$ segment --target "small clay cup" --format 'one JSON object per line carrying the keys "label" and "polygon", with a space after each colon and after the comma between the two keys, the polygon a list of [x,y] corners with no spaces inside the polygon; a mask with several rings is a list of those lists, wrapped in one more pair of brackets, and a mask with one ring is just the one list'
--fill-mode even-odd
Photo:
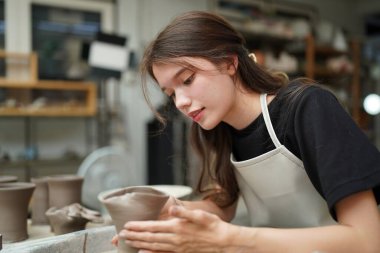
{"label": "small clay cup", "polygon": [[31,217],[32,225],[42,225],[49,224],[48,218],[47,217],[45,213],[49,208],[49,200],[48,181],[49,177],[42,177],[40,178],[33,178],[32,177],[31,182],[36,184],[36,187],[33,194],[31,202]]}
{"label": "small clay cup", "polygon": [[75,203],[81,203],[81,196],[83,180],[83,177],[75,175],[55,175],[53,176],[49,176],[47,182],[48,182],[49,202],[49,207],[61,208],[68,205]]}
{"label": "small clay cup", "polygon": [[[125,223],[129,221],[157,220],[162,209],[169,197],[167,194],[147,186],[137,186],[124,188],[99,194],[98,199],[99,197],[100,202],[104,204],[110,215],[116,228],[117,234],[122,230]],[[138,249],[133,248],[125,244],[124,240],[119,240],[118,245],[118,253],[137,253]]]}
{"label": "small clay cup", "polygon": [[27,229],[28,206],[35,187],[35,183],[17,182],[13,182],[9,183],[0,183],[0,232],[3,236],[3,242],[8,243],[16,242],[24,240],[28,238]]}

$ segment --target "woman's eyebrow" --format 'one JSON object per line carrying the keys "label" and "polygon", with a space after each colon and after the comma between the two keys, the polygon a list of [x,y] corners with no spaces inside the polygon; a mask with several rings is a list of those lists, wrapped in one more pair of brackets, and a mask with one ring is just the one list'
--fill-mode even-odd
{"label": "woman's eyebrow", "polygon": [[[171,77],[171,80],[175,80],[176,79],[183,73],[189,69],[185,67],[181,67],[174,75],[172,79]],[[161,89],[164,93],[166,89],[167,88],[163,87]]]}

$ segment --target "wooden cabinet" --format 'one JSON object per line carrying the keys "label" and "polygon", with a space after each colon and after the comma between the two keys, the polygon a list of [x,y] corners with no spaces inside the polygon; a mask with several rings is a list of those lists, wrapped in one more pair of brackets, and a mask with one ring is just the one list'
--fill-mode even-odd
{"label": "wooden cabinet", "polygon": [[[304,72],[306,77],[317,80],[317,81],[333,90],[340,89],[346,94],[344,99],[343,97],[341,101],[346,107],[355,121],[360,124],[361,116],[361,91],[360,82],[361,48],[359,40],[351,40],[348,51],[341,51],[329,46],[320,46],[316,44],[314,37],[311,35],[305,38],[305,61]],[[333,70],[327,66],[327,61],[335,57],[339,57],[344,56],[349,59],[350,69],[344,68],[343,67],[337,70]]]}
{"label": "wooden cabinet", "polygon": [[23,84],[17,81],[13,82],[0,82],[0,89],[4,95],[5,100],[0,107],[0,116],[53,116],[57,117],[70,116],[94,116],[96,113],[96,87],[94,83],[90,82],[48,81],[50,80],[45,80]]}
{"label": "wooden cabinet", "polygon": [[11,53],[0,51],[0,59],[3,59],[3,71],[4,76],[0,78],[0,116],[41,116],[46,117],[53,116],[57,117],[72,116],[95,116],[97,109],[97,92],[96,85],[92,82],[84,81],[80,82],[57,80],[38,80],[37,75],[38,71],[37,64],[37,55],[34,53],[29,54],[15,53]]}

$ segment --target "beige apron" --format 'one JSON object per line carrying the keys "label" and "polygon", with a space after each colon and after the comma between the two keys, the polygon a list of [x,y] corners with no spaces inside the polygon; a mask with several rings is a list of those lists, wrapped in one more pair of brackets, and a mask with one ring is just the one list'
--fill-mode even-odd
{"label": "beige apron", "polygon": [[245,161],[236,161],[232,155],[231,160],[236,168],[235,172],[240,189],[247,208],[252,226],[281,227],[311,227],[331,224],[335,223],[329,213],[326,201],[321,197],[312,184],[304,168],[301,160],[293,154],[283,145],[279,142],[273,128],[268,111],[266,99],[266,94],[262,94],[260,98],[262,113],[264,117],[265,124],[271,139],[275,145],[275,149],[259,156]]}

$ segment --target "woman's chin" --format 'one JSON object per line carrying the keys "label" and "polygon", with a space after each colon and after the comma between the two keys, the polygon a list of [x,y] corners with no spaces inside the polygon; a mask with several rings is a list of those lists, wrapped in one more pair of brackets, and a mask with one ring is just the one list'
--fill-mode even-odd
{"label": "woman's chin", "polygon": [[202,122],[198,122],[197,124],[204,130],[211,130],[215,128],[217,124],[209,124]]}

